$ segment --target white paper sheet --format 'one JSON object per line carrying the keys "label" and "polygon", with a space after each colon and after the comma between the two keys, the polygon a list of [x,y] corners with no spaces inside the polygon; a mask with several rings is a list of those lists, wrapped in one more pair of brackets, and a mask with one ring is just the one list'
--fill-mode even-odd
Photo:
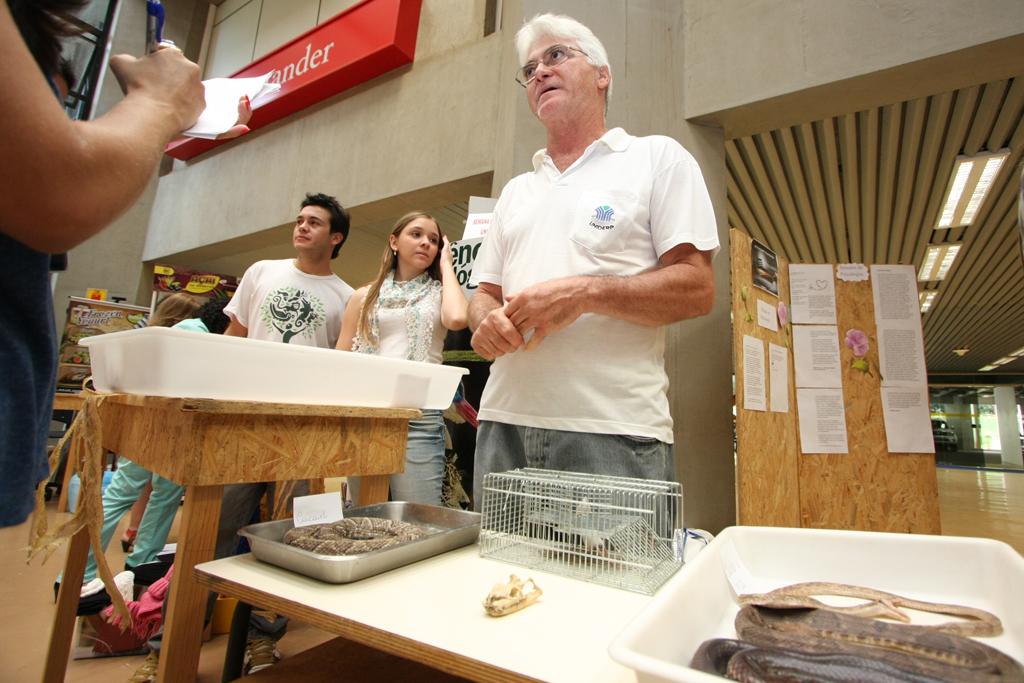
{"label": "white paper sheet", "polygon": [[871,265],[873,298],[878,345],[882,392],[883,416],[889,453],[934,453],[934,444],[931,429],[927,376],[915,270],[913,266],[895,265]]}
{"label": "white paper sheet", "polygon": [[293,514],[294,526],[298,527],[316,524],[336,522],[344,518],[341,496],[339,492],[333,492],[297,497],[293,498]]}
{"label": "white paper sheet", "polygon": [[829,264],[793,264],[789,265],[791,302],[790,311],[790,318],[793,323],[802,324],[836,324],[836,305],[833,266]]}
{"label": "white paper sheet", "polygon": [[929,395],[926,386],[912,388],[894,387],[882,387],[883,416],[887,440],[887,448],[890,453],[934,453],[934,443],[931,429]]}
{"label": "white paper sheet", "polygon": [[826,388],[797,388],[798,418],[802,453],[848,453],[848,445],[842,389]]}
{"label": "white paper sheet", "polygon": [[757,324],[772,331],[778,331],[778,318],[775,306],[761,299],[757,299]]}
{"label": "white paper sheet", "polygon": [[479,214],[468,214],[463,239],[472,239],[486,236],[494,213],[481,213]]}
{"label": "white paper sheet", "polygon": [[481,238],[485,236],[489,229],[497,199],[488,197],[469,196],[468,213],[462,240]]}
{"label": "white paper sheet", "polygon": [[916,273],[913,266],[872,266],[873,298],[879,347],[879,359],[883,386],[919,387],[927,384],[927,378],[916,281]]}
{"label": "white paper sheet", "polygon": [[918,387],[927,383],[927,376],[923,350],[923,342],[921,329],[880,328],[879,333],[879,350],[882,380],[882,386]]}
{"label": "white paper sheet", "polygon": [[840,388],[842,384],[838,332],[836,326],[818,325],[794,325],[792,328],[796,387],[823,387]]}
{"label": "white paper sheet", "polygon": [[268,82],[272,74],[269,72],[263,76],[248,78],[217,78],[203,81],[206,106],[196,123],[182,134],[190,137],[213,139],[232,128],[238,121],[238,101],[244,96],[248,96],[253,110],[266,103],[281,88],[279,84]]}
{"label": "white paper sheet", "polygon": [[872,265],[871,270],[873,285],[872,289],[876,321],[880,326],[920,327],[919,301],[916,283],[916,272],[913,266],[889,265]]}
{"label": "white paper sheet", "polygon": [[789,412],[788,400],[789,390],[789,373],[788,368],[789,362],[788,351],[787,347],[769,343],[769,363],[770,367],[769,380],[770,396],[769,403],[771,412]]}
{"label": "white paper sheet", "polygon": [[857,264],[850,263],[848,264],[839,264],[836,269],[836,275],[837,279],[848,282],[867,281],[869,276],[868,268],[864,264],[856,263]]}
{"label": "white paper sheet", "polygon": [[765,377],[765,355],[763,342],[755,337],[744,335],[743,340],[743,384],[744,394],[743,407],[748,410],[766,411]]}

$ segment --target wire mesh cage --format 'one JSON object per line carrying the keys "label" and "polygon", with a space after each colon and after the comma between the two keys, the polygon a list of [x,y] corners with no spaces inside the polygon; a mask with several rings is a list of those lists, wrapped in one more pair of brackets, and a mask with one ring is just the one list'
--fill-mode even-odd
{"label": "wire mesh cage", "polygon": [[481,528],[479,542],[481,556],[649,595],[654,593],[683,563],[672,542],[682,531],[682,491],[678,483],[529,468],[485,475],[483,483]]}

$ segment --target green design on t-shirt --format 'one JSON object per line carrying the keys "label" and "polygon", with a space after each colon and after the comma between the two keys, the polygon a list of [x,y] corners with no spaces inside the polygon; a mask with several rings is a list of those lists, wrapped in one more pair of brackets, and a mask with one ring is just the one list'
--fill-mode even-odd
{"label": "green design on t-shirt", "polygon": [[283,287],[276,290],[264,299],[260,312],[262,322],[282,333],[282,342],[287,343],[297,334],[311,339],[315,332],[324,325],[326,319],[324,303],[317,297],[303,290],[292,287]]}

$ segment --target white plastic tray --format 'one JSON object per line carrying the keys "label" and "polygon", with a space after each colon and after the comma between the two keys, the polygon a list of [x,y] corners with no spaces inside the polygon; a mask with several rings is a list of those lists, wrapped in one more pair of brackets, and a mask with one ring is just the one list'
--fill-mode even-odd
{"label": "white plastic tray", "polygon": [[[685,565],[610,645],[611,658],[635,670],[639,682],[709,682],[723,679],[687,667],[695,651],[705,640],[718,637],[735,638],[733,622],[739,607],[727,573],[741,586],[741,592],[759,592],[802,581],[826,581],[862,585],[918,599],[967,605],[991,611],[1003,621],[1004,633],[998,637],[977,639],[1021,661],[1024,656],[1024,611],[1021,598],[1024,581],[1024,558],[1007,544],[987,539],[847,531],[733,526],[723,531],[691,562]],[[912,612],[914,624],[936,623],[949,617]]]}
{"label": "white plastic tray", "polygon": [[460,379],[468,369],[359,354],[334,350],[156,327],[88,337],[80,342],[90,348],[94,384],[99,391],[132,393],[157,396],[347,406],[442,409],[449,407]]}

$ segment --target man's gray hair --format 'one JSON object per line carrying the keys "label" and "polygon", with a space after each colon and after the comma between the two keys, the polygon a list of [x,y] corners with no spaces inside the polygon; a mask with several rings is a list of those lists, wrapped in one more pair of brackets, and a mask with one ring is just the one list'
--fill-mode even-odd
{"label": "man's gray hair", "polygon": [[606,51],[602,43],[589,28],[569,16],[544,13],[535,16],[524,24],[516,34],[515,43],[520,67],[526,63],[531,47],[540,39],[545,37],[567,39],[575,42],[577,47],[585,53],[587,61],[596,67],[607,67],[609,76],[609,83],[605,96],[606,107],[612,91],[611,70]]}

